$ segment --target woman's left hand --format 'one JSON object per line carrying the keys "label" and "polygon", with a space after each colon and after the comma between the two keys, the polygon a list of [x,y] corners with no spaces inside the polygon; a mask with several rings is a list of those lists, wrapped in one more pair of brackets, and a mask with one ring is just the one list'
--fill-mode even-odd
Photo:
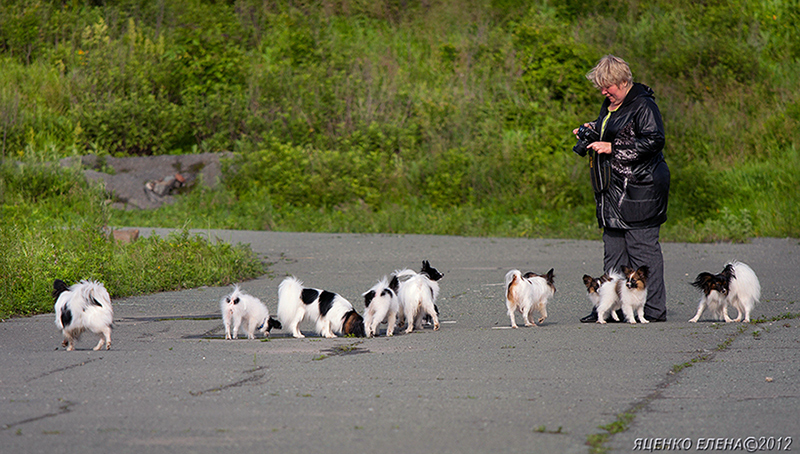
{"label": "woman's left hand", "polygon": [[598,141],[590,144],[586,147],[593,150],[599,154],[612,154],[612,147],[610,142],[604,142]]}

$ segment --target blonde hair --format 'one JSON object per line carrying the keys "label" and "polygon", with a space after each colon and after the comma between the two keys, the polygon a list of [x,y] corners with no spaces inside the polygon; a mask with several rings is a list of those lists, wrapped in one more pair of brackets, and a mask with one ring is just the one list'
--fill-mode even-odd
{"label": "blonde hair", "polygon": [[630,85],[633,81],[633,77],[629,65],[621,58],[611,55],[606,55],[599,60],[589,73],[586,74],[586,78],[592,82],[596,88],[600,89],[614,85],[619,85],[623,83]]}

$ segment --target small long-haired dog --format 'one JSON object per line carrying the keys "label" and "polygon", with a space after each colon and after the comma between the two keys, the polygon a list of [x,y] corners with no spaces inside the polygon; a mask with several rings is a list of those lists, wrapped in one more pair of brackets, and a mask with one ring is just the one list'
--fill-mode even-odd
{"label": "small long-haired dog", "polygon": [[337,337],[336,333],[361,337],[366,337],[363,317],[356,312],[348,300],[337,294],[329,291],[304,287],[302,282],[294,277],[286,277],[279,286],[279,300],[277,310],[277,317],[296,339],[305,337],[299,329],[298,325],[305,319],[313,321],[317,333],[327,338]]}
{"label": "small long-haired dog", "polygon": [[256,330],[267,337],[272,328],[282,328],[281,323],[270,316],[268,308],[257,298],[242,291],[238,285],[234,285],[231,293],[220,300],[220,308],[225,329],[225,339],[237,339],[240,327],[243,327],[249,339],[254,339]]}
{"label": "small long-haired dog", "polygon": [[511,269],[505,276],[505,292],[507,312],[510,319],[512,328],[518,328],[515,318],[516,312],[521,312],[525,326],[536,326],[533,316],[533,310],[539,311],[540,317],[537,322],[541,324],[547,317],[547,303],[556,291],[554,283],[554,269],[551,268],[544,276],[529,271],[523,275],[518,269]]}
{"label": "small long-haired dog", "polygon": [[62,344],[68,352],[74,350],[74,344],[85,330],[102,336],[100,340],[93,350],[98,351],[105,345],[106,350],[110,348],[113,319],[113,311],[109,294],[102,283],[91,280],[83,280],[69,287],[63,280],[55,279],[53,286],[53,296],[55,300],[55,325],[62,330],[64,338]]}
{"label": "small long-haired dog", "polygon": [[621,274],[615,271],[607,273],[607,280],[600,285],[598,291],[599,300],[597,304],[597,323],[605,324],[610,311],[613,320],[618,321],[615,311],[621,309],[628,323],[635,324],[637,315],[640,323],[649,323],[644,316],[644,307],[647,296],[647,280],[649,276],[649,266],[642,266],[635,270],[623,265]]}
{"label": "small long-haired dog", "polygon": [[397,276],[393,276],[391,282],[385,277],[383,278],[369,290],[363,294],[365,306],[364,319],[364,324],[367,337],[373,337],[377,332],[378,326],[386,320],[387,324],[386,336],[393,336],[397,317],[399,310],[399,301],[397,297],[396,291],[399,287],[399,282]]}
{"label": "small long-haired dog", "polygon": [[396,278],[399,286],[396,291],[399,301],[398,323],[402,324],[404,320],[407,325],[405,333],[411,333],[415,327],[421,330],[423,318],[431,317],[434,330],[438,330],[440,326],[438,315],[438,309],[435,304],[439,291],[438,281],[445,275],[430,265],[428,261],[424,259],[420,273],[407,269],[396,271],[392,277],[392,282]]}
{"label": "small long-haired dog", "polygon": [[[615,291],[614,287],[615,277],[613,277],[608,273],[606,273],[599,277],[595,278],[589,275],[583,275],[583,281],[587,291],[587,295],[593,307],[596,311],[601,299],[600,292],[604,286],[614,290],[605,290],[605,292],[610,291]],[[616,311],[612,311],[611,315],[615,321],[619,321]],[[616,278],[618,278],[622,275],[617,275]]]}
{"label": "small long-haired dog", "polygon": [[[719,317],[720,312],[725,322],[750,322],[750,313],[760,298],[761,289],[759,280],[753,270],[746,264],[738,261],[734,261],[727,264],[721,273],[715,274],[705,272],[699,273],[692,285],[703,291],[696,315],[689,322],[697,322],[706,307]],[[728,306],[736,308],[738,312],[737,318],[731,319],[728,314]]]}

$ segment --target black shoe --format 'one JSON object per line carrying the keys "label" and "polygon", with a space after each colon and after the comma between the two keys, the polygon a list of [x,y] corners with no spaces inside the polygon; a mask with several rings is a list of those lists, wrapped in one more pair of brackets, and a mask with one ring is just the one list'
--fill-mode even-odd
{"label": "black shoe", "polygon": [[649,322],[665,322],[667,321],[666,316],[663,316],[658,318],[646,315],[645,314],[645,319]]}
{"label": "black shoe", "polygon": [[597,322],[598,319],[596,310],[593,309],[591,313],[588,315],[580,319],[581,324],[582,323],[593,323]]}
{"label": "black shoe", "polygon": [[626,321],[626,317],[624,313],[621,309],[616,310],[617,319],[619,320],[616,320],[612,317],[607,317],[606,321],[609,323],[623,323]]}

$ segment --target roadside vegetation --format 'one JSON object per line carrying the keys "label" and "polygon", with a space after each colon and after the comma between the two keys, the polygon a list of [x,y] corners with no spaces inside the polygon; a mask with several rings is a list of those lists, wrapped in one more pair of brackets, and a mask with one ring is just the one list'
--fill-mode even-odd
{"label": "roadside vegetation", "polygon": [[[800,237],[800,155],[800,31],[798,2],[732,0],[699,2],[680,0],[636,1],[398,0],[275,1],[7,0],[0,7],[0,145],[4,168],[0,189],[3,246],[29,241],[31,249],[46,249],[38,240],[70,244],[52,236],[61,231],[96,232],[110,226],[259,229],[304,231],[418,233],[488,236],[599,238],[586,161],[572,153],[572,128],[595,117],[602,99],[583,75],[607,52],[622,56],[631,64],[635,79],[654,88],[668,132],[665,153],[672,172],[669,217],[661,232],[666,241],[746,241],[756,236]],[[78,181],[79,169],[53,170],[44,163],[75,155],[138,156],[232,150],[219,188],[192,192],[155,211],[122,211],[108,208],[104,194]],[[20,168],[48,177],[44,184],[28,187],[9,182]],[[11,266],[10,255],[50,257],[44,250],[22,252],[3,248],[3,266]],[[44,268],[30,279],[50,280]],[[63,246],[77,257],[85,247]]]}

